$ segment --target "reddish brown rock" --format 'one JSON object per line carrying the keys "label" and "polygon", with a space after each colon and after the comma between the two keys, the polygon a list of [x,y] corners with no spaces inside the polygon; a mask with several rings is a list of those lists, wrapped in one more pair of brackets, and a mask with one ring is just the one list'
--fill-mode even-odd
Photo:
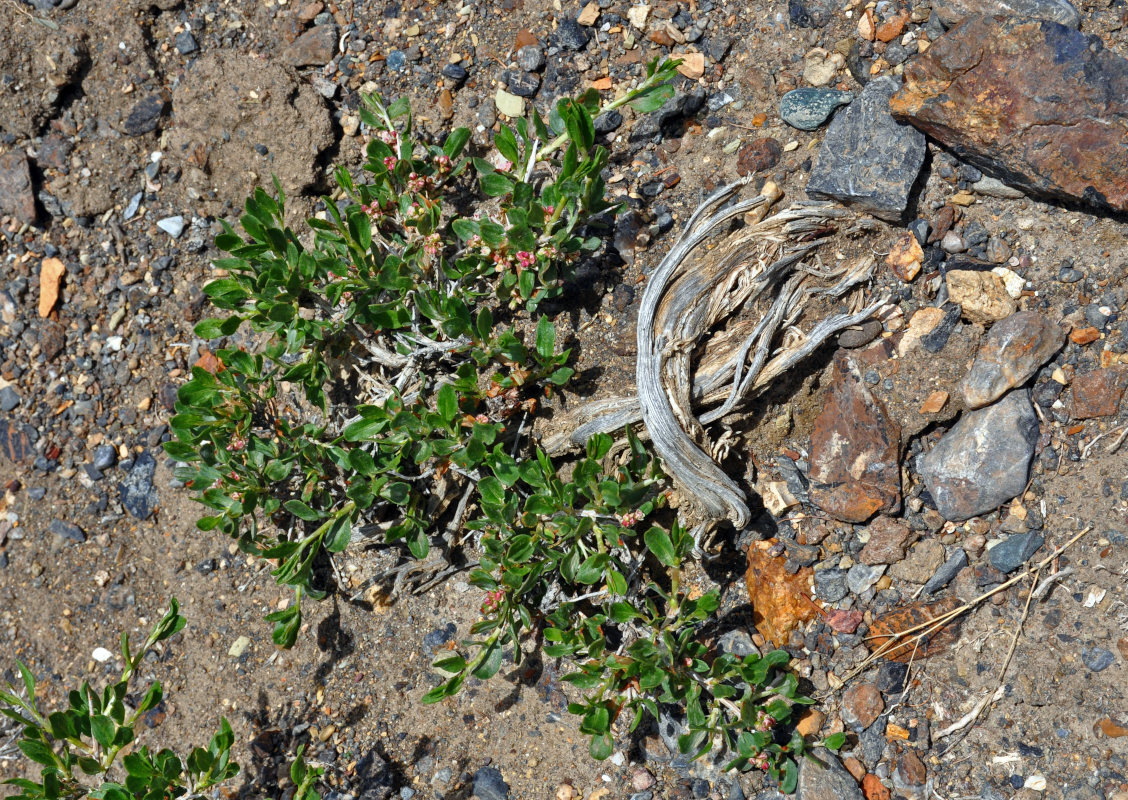
{"label": "reddish brown rock", "polygon": [[890,790],[882,784],[881,780],[873,773],[865,775],[861,783],[863,794],[866,800],[890,800],[891,796]]}
{"label": "reddish brown rock", "polygon": [[883,403],[864,382],[858,364],[852,355],[842,352],[835,357],[834,378],[822,411],[816,420],[811,445],[811,501],[836,519],[857,523],[864,522],[877,513],[899,510],[900,504],[900,470],[898,462],[900,427],[888,414]]}
{"label": "reddish brown rock", "polygon": [[911,123],[966,160],[1008,184],[1040,196],[1084,202],[1106,209],[1128,211],[1128,80],[1128,62],[1105,49],[1099,37],[1087,35],[1051,21],[995,17],[970,17],[949,31],[920,56],[906,64],[903,88],[889,101],[893,117]]}
{"label": "reddish brown rock", "polygon": [[285,61],[294,67],[315,66],[319,67],[324,65],[333,58],[337,51],[339,31],[336,25],[316,26],[300,36],[284,49],[282,55]]}
{"label": "reddish brown rock", "polygon": [[857,684],[847,689],[842,698],[842,715],[844,723],[855,730],[862,730],[869,727],[884,710],[884,702],[879,690],[873,684]]}
{"label": "reddish brown rock", "polygon": [[782,152],[780,145],[775,139],[768,137],[753,140],[739,149],[737,156],[737,171],[739,175],[744,176],[770,169],[779,163]]}
{"label": "reddish brown rock", "polygon": [[35,200],[27,157],[21,151],[13,150],[0,156],[0,215],[9,214],[15,217],[19,222],[34,225],[37,218]]}
{"label": "reddish brown rock", "polygon": [[1074,377],[1072,385],[1073,397],[1071,412],[1074,419],[1085,419],[1116,415],[1128,381],[1128,371],[1117,368],[1106,368],[1078,374]]}
{"label": "reddish brown rock", "polygon": [[897,759],[897,764],[893,777],[894,787],[907,796],[911,796],[917,794],[913,790],[924,786],[927,778],[927,770],[917,755],[911,750],[904,750]]}
{"label": "reddish brown rock", "polygon": [[[962,619],[958,616],[936,627],[931,627],[927,624],[960,607],[961,601],[953,596],[932,602],[918,601],[889,612],[874,620],[869,630],[870,636],[866,643],[873,652],[881,651],[882,656],[889,660],[906,663],[942,653],[958,639]],[[912,634],[902,635],[913,629]]]}
{"label": "reddish brown rock", "polygon": [[904,523],[885,517],[880,517],[868,527],[869,539],[857,558],[860,562],[868,565],[895,564],[905,557],[910,530]]}
{"label": "reddish brown rock", "polygon": [[786,646],[789,632],[813,618],[816,613],[815,607],[808,597],[811,568],[803,568],[794,574],[788,574],[785,568],[785,558],[773,557],[770,552],[775,540],[753,542],[747,552],[748,566],[746,574],[746,582],[753,611],[753,622],[759,632],[777,647]]}

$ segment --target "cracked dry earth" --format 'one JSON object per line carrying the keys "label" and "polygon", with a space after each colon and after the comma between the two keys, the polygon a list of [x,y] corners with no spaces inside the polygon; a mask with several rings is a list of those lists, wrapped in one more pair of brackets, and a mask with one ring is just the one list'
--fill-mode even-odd
{"label": "cracked dry earth", "polygon": [[[811,736],[850,732],[840,755],[803,768],[801,798],[1128,798],[1128,406],[1124,401],[1128,343],[1124,112],[1128,11],[1121,0],[984,2],[983,9],[1045,17],[1057,22],[970,21],[966,2],[597,1],[587,5],[511,0],[298,3],[293,0],[3,0],[0,4],[0,637],[4,678],[22,658],[43,682],[47,706],[63,703],[68,687],[116,674],[90,654],[148,626],[175,594],[190,624],[143,671],[165,683],[167,701],[145,716],[141,741],[158,746],[204,742],[222,714],[233,723],[243,772],[227,795],[288,798],[287,760],[300,744],[327,768],[326,798],[775,798],[762,774],[732,775],[674,757],[663,741],[676,720],[618,740],[612,760],[594,763],[567,710],[561,663],[533,660],[434,708],[417,702],[437,680],[430,659],[466,635],[482,600],[458,575],[389,606],[364,587],[394,556],[360,541],[338,561],[344,586],[309,613],[307,629],[293,651],[276,651],[261,617],[289,596],[272,584],[270,566],[193,527],[198,512],[160,449],[177,387],[201,351],[191,326],[202,316],[219,220],[235,221],[246,192],[278,175],[296,220],[316,212],[330,164],[360,165],[366,136],[356,114],[359,91],[410,96],[426,136],[466,124],[485,153],[500,111],[517,114],[596,84],[606,94],[637,79],[652,56],[689,55],[674,104],[659,115],[603,119],[599,136],[611,148],[610,192],[627,207],[606,250],[581,268],[557,322],[575,330],[579,390],[564,406],[633,389],[637,303],[644,282],[704,193],[743,174],[777,183],[789,204],[816,195],[842,200],[874,218],[867,232],[837,237],[820,251],[825,263],[877,258],[867,296],[891,298],[879,319],[844,332],[761,397],[723,465],[755,500],[749,529],[722,532],[694,580],[724,590],[722,629],[748,646],[784,645],[820,710],[801,723]],[[1039,572],[1045,589],[1027,606],[1029,579],[994,593],[906,662],[882,659],[852,677],[889,612],[923,619],[917,602],[957,606],[1001,585],[1086,531]],[[1048,119],[1063,104],[1113,138],[1072,143],[1026,137],[1022,119]],[[990,65],[1014,90],[990,109],[1016,127],[974,128],[980,76],[958,72],[970,62]],[[1071,154],[1082,188],[1039,159],[1049,151]],[[0,737],[0,775],[23,775],[6,734]],[[943,69],[953,105],[938,107],[927,89]],[[970,41],[999,43],[990,53],[960,60]],[[57,298],[40,280],[61,273]],[[743,581],[750,552],[755,580]]]}

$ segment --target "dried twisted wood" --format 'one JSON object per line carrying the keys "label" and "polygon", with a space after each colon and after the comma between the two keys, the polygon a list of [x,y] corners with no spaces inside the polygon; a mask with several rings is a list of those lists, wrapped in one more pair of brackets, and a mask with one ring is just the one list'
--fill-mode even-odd
{"label": "dried twisted wood", "polygon": [[[830,336],[871,316],[885,301],[878,301],[851,313],[836,313],[820,321],[805,333],[794,327],[811,300],[820,294],[838,299],[871,277],[874,259],[863,259],[846,269],[823,270],[804,261],[841,222],[853,219],[851,213],[833,204],[802,202],[763,220],[764,213],[778,195],[760,196],[720,207],[747,182],[743,180],[716,191],[701,204],[687,224],[684,233],[650,277],[640,302],[636,375],[637,397],[614,398],[586,406],[573,417],[581,424],[568,436],[548,441],[550,449],[582,444],[593,433],[614,431],[641,419],[667,471],[704,520],[728,520],[742,528],[750,518],[743,491],[708,454],[713,448],[704,427],[733,413],[754,395],[820,347]],[[701,252],[704,242],[728,229],[729,223],[752,210],[754,223],[732,233],[707,252]],[[729,319],[758,300],[768,304],[756,322]],[[708,339],[703,356],[694,360],[700,344],[715,326],[730,320],[729,329]],[[785,344],[773,351],[779,332],[786,331]]]}

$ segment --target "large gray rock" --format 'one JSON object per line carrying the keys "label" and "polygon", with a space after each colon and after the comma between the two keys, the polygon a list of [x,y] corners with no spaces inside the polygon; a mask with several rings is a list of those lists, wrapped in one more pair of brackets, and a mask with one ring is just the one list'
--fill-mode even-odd
{"label": "large gray rock", "polygon": [[1011,392],[991,406],[966,413],[933,449],[918,459],[918,470],[940,513],[947,520],[960,521],[991,511],[1017,495],[1025,488],[1039,430],[1038,422],[1027,390],[1019,389]]}
{"label": "large gray rock", "polygon": [[812,752],[813,758],[800,758],[797,796],[803,800],[864,800],[864,795],[853,777],[829,751],[820,748]]}
{"label": "large gray rock", "polygon": [[1065,341],[1065,332],[1044,316],[1034,311],[1020,311],[995,324],[984,340],[973,364],[960,386],[962,397],[969,408],[979,408],[992,402],[1012,388],[1023,384],[1062,347]]}
{"label": "large gray rock", "polygon": [[1079,28],[1080,16],[1078,12],[1068,0],[933,0],[932,7],[945,26],[951,27],[968,16],[976,15],[991,16],[1011,16],[1050,20],[1074,29]]}
{"label": "large gray rock", "polygon": [[924,135],[910,126],[895,121],[889,112],[889,99],[899,88],[898,81],[886,76],[869,82],[857,100],[835,116],[829,126],[807,185],[807,194],[815,198],[835,200],[859,207],[881,218],[894,221],[902,217],[908,205],[911,190],[923,164],[926,146]]}

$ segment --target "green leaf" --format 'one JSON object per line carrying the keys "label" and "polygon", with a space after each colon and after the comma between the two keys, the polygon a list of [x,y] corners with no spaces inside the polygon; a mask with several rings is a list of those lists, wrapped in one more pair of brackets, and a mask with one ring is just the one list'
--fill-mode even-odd
{"label": "green leaf", "polygon": [[467,664],[466,659],[459,655],[455,655],[433,661],[432,667],[449,673],[460,673],[466,668]]}
{"label": "green leaf", "polygon": [[555,327],[547,315],[541,317],[536,330],[536,352],[542,359],[547,360],[552,358],[555,348],[555,344],[556,332]]}
{"label": "green leaf", "polygon": [[311,508],[300,500],[294,499],[286,501],[283,505],[288,511],[303,520],[311,522],[321,520],[321,514]]}
{"label": "green leaf", "polygon": [[513,190],[514,185],[513,181],[501,173],[494,172],[481,176],[480,181],[482,190],[485,195],[489,197],[496,197],[505,195],[509,193]]}
{"label": "green leaf", "polygon": [[636,609],[628,603],[624,602],[613,602],[610,607],[609,619],[613,622],[620,624],[628,622],[640,616]]}
{"label": "green leaf", "polygon": [[264,621],[273,622],[272,640],[277,646],[288,649],[294,645],[301,626],[302,617],[300,607],[300,594],[291,606],[279,611],[274,612],[265,616]]}
{"label": "green leaf", "polygon": [[326,550],[331,553],[338,553],[344,550],[351,540],[352,528],[349,516],[343,514],[332,523],[322,542]]}
{"label": "green leaf", "polygon": [[447,138],[443,145],[443,152],[452,159],[456,158],[460,154],[471,137],[471,133],[469,129],[464,127],[454,129]]}
{"label": "green leaf", "polygon": [[513,132],[508,126],[502,125],[495,136],[494,143],[495,146],[503,157],[512,164],[517,164],[519,160],[518,148],[516,138]]}
{"label": "green leaf", "polygon": [[21,660],[16,660],[17,667],[22,679],[27,695],[27,703],[34,705],[36,685],[35,677]]}
{"label": "green leaf", "polygon": [[460,217],[453,220],[451,224],[452,228],[456,234],[462,241],[466,241],[474,236],[479,235],[480,228],[477,222],[471,219]]}
{"label": "green leaf", "polygon": [[677,567],[680,563],[671,541],[665,530],[655,526],[650,528],[644,535],[644,540],[648,548],[658,559],[661,563],[668,567]]}
{"label": "green leaf", "polygon": [[675,93],[673,86],[669,84],[660,84],[652,88],[644,91],[637,97],[629,102],[630,107],[639,113],[648,113],[660,109]]}
{"label": "green leaf", "polygon": [[837,751],[843,746],[846,740],[846,733],[840,731],[823,739],[822,744],[827,750]]}
{"label": "green leaf", "polygon": [[42,742],[29,739],[20,739],[17,743],[18,748],[30,759],[34,762],[46,766],[54,766],[56,763],[52,749]]}
{"label": "green leaf", "polygon": [[163,697],[163,692],[160,683],[155,681],[149,688],[138,706],[138,712],[144,712],[150,710],[158,705],[161,701]]}
{"label": "green leaf", "polygon": [[103,747],[108,748],[112,743],[116,734],[117,727],[112,719],[103,715],[94,715],[90,720],[92,737]]}
{"label": "green leaf", "polygon": [[452,423],[457,417],[459,413],[458,401],[458,397],[453,385],[449,383],[445,383],[439,390],[437,394],[437,406],[438,412],[443,421],[448,424]]}
{"label": "green leaf", "polygon": [[474,677],[480,680],[487,680],[495,675],[500,668],[502,660],[502,649],[499,643],[495,641],[490,643],[484,660],[471,673]]}
{"label": "green leaf", "polygon": [[614,747],[613,739],[609,733],[604,733],[592,736],[589,750],[592,757],[600,761],[605,760],[612,755]]}

